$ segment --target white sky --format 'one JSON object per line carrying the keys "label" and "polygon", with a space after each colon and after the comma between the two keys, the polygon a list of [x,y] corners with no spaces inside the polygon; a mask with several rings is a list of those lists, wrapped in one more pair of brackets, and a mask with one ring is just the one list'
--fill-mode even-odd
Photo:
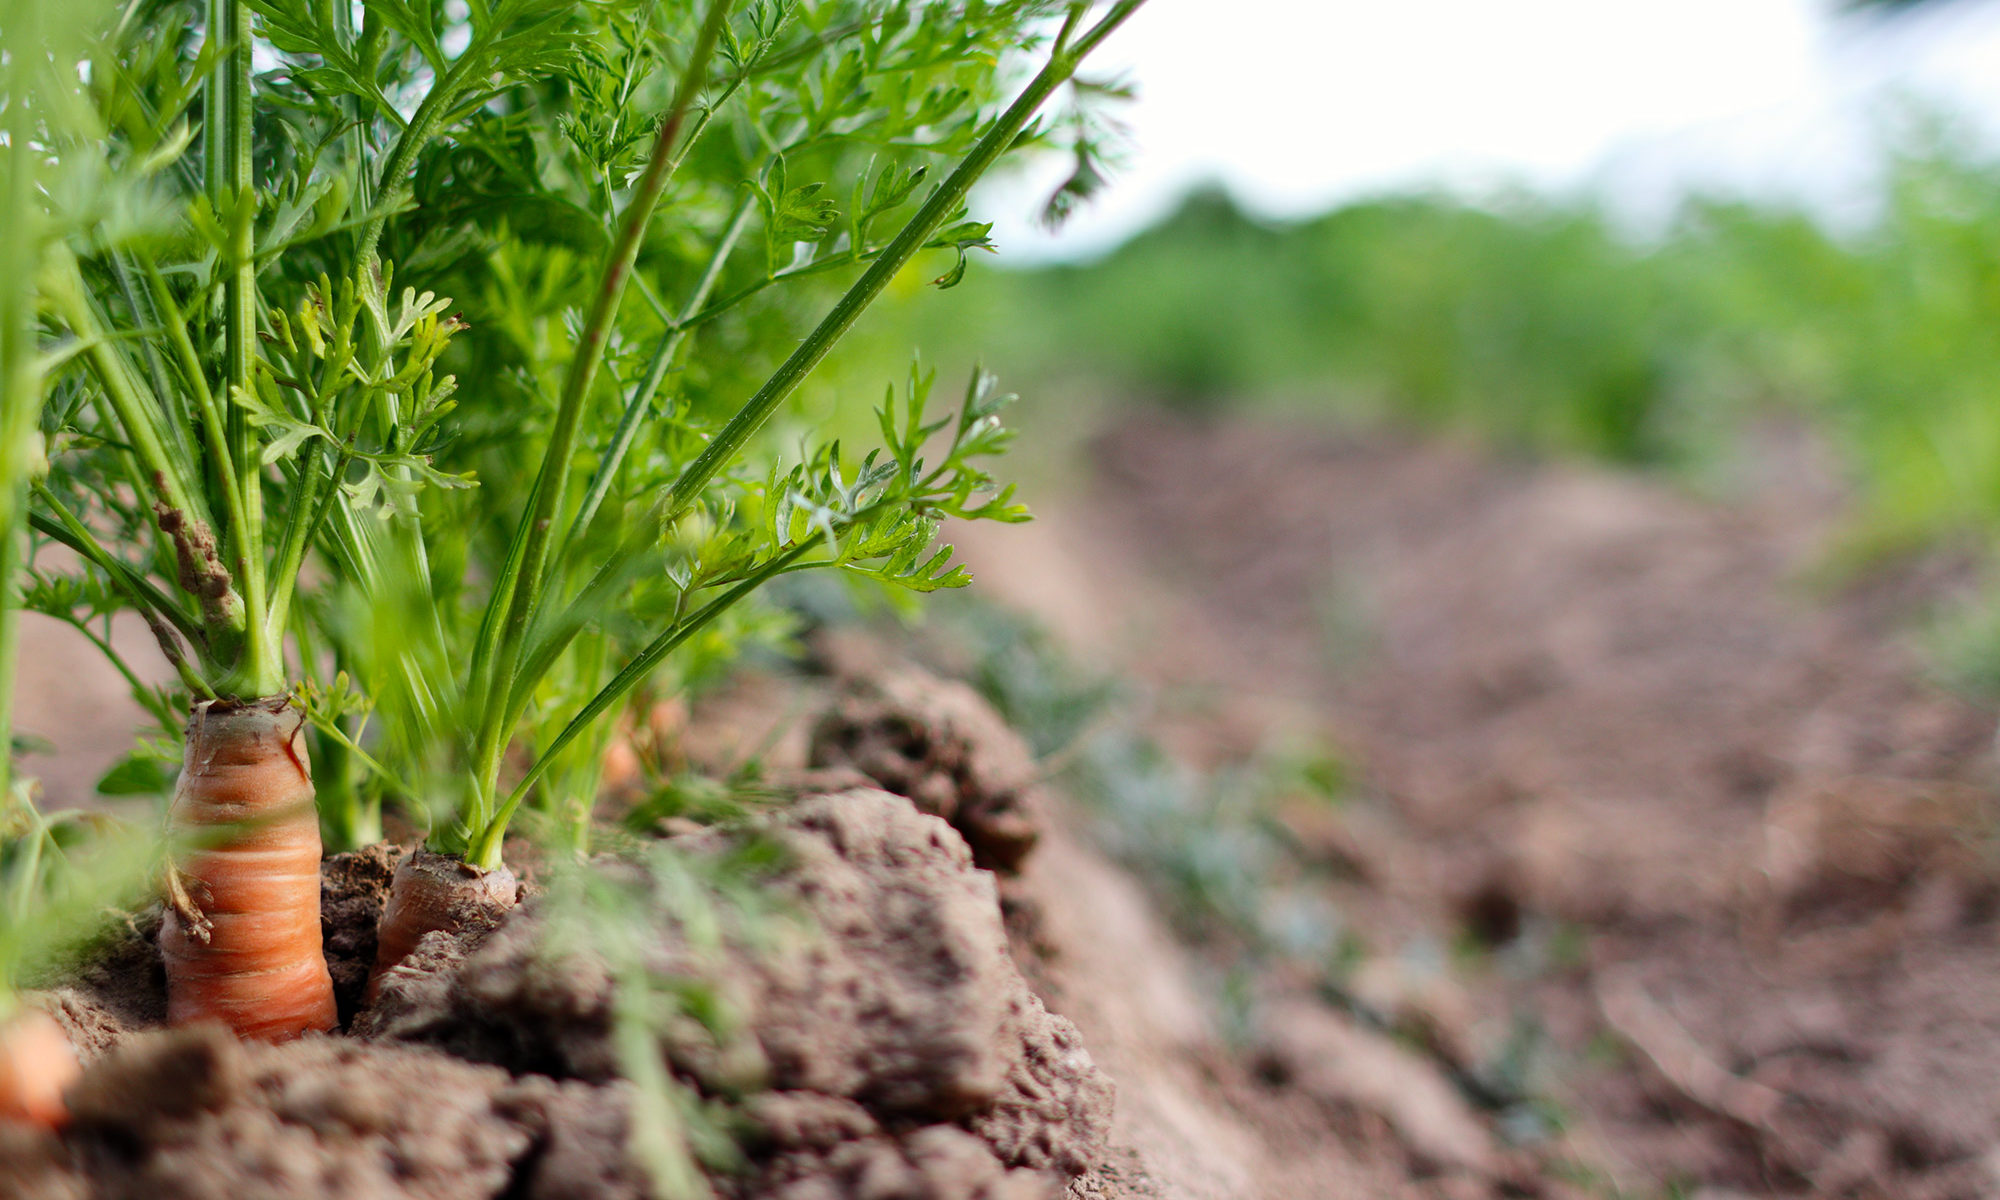
{"label": "white sky", "polygon": [[1153,0],[1104,46],[1085,74],[1123,74],[1139,86],[1140,100],[1125,111],[1135,146],[1114,188],[1054,238],[1035,227],[1031,210],[1062,172],[996,184],[983,205],[1010,260],[1089,254],[1161,215],[1191,183],[1220,178],[1247,206],[1273,216],[1307,214],[1360,195],[1421,185],[1599,187],[1640,218],[1663,211],[1689,188],[1724,188],[1808,198],[1835,214],[1855,208],[1866,189],[1873,138],[1904,96],[1938,97],[2000,129],[2000,1],[1960,0],[1932,14],[1894,23],[1829,16],[1824,0]]}

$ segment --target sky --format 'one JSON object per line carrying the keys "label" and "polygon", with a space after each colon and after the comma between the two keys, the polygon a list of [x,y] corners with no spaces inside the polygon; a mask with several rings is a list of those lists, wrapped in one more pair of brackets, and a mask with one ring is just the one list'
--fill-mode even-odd
{"label": "sky", "polygon": [[1127,160],[1112,190],[1056,235],[1038,228],[1033,209],[1063,172],[1059,162],[992,186],[981,204],[1007,257],[1020,261],[1097,253],[1164,213],[1191,185],[1220,180],[1250,209],[1275,217],[1306,215],[1348,199],[1411,187],[1596,189],[1639,222],[1659,217],[1691,189],[1804,199],[1837,220],[1864,213],[1881,131],[1916,97],[2000,128],[2000,1],[1958,0],[1926,15],[1895,20],[1835,16],[1823,0],[1153,0],[1086,64],[1085,75],[1126,78],[1139,95],[1121,114],[1131,133]]}

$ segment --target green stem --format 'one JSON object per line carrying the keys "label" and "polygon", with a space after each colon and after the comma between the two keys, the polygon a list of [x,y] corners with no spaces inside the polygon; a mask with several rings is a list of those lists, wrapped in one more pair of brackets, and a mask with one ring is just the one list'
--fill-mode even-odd
{"label": "green stem", "polygon": [[1141,0],[1121,0],[1074,45],[1056,47],[1049,61],[989,130],[798,348],[732,418],[676,480],[663,505],[662,519],[671,522],[687,510],[713,478],[818,364],[903,267],[962,204],[971,187],[1013,143],[1044,102],[1073,75],[1081,60],[1145,2]]}
{"label": "green stem", "polygon": [[129,253],[115,249],[109,256],[110,265],[130,313],[135,331],[145,331],[145,336],[140,341],[149,380],[156,395],[174,405],[169,423],[170,432],[184,445],[176,448],[184,453],[186,432],[189,426],[184,409],[178,403],[178,394],[170,387],[156,341],[164,329],[163,324],[146,295],[138,290]]}
{"label": "green stem", "polygon": [[[377,198],[373,214],[363,228],[358,245],[357,261],[365,279],[372,276],[371,267],[380,238],[389,216],[407,194],[411,185],[406,177],[419,152],[435,135],[449,106],[449,99],[459,86],[460,68],[455,68],[433,86],[400,136],[373,189]],[[460,67],[473,56],[469,50],[460,60]]]}
{"label": "green stem", "polygon": [[103,548],[84,524],[44,488],[37,487],[34,494],[54,513],[54,517],[31,511],[27,515],[28,526],[74,551],[106,573],[113,584],[126,594],[140,612],[165,621],[198,648],[205,634],[203,628],[188,616],[172,599]]}
{"label": "green stem", "polygon": [[380,793],[372,790],[365,792],[356,783],[349,761],[352,755],[345,741],[321,734],[317,739],[311,755],[314,764],[316,799],[324,845],[328,854],[353,850],[382,840]]}
{"label": "green stem", "polygon": [[156,399],[146,394],[114,341],[110,340],[89,299],[75,258],[58,249],[50,266],[45,297],[61,320],[84,347],[83,354],[144,473],[151,478],[135,478],[131,482],[142,495],[152,494],[170,507],[212,526],[212,514],[189,480],[183,463],[168,453],[157,422],[160,407]]}
{"label": "green stem", "polygon": [[12,55],[1,90],[11,97],[5,111],[6,145],[0,145],[0,210],[11,232],[0,240],[0,506],[0,622],[0,811],[11,798],[14,682],[17,668],[19,600],[15,579],[22,564],[16,558],[23,536],[29,463],[26,437],[34,432],[33,417],[41,405],[34,326],[34,255],[38,241],[32,160],[25,149],[33,138],[33,117],[27,111],[27,88],[18,85],[18,77],[25,74],[38,39],[39,4],[32,1],[14,6]]}
{"label": "green stem", "polygon": [[[262,466],[253,428],[234,397],[251,389],[257,330],[254,179],[252,173],[252,32],[249,6],[240,0],[209,0],[209,40],[225,48],[206,85],[207,125],[203,143],[206,190],[212,207],[229,232],[222,263],[224,347],[221,426],[211,426],[211,439],[219,432],[226,466],[217,483],[224,492],[229,527],[224,533],[233,575],[247,611],[247,636],[240,659],[231,666],[223,691],[254,696],[274,695],[284,688],[284,667],[278,639],[268,620],[263,542]],[[205,417],[215,418],[212,397]]]}
{"label": "green stem", "polygon": [[290,479],[284,524],[280,532],[272,569],[269,618],[274,628],[283,630],[288,625],[293,595],[308,543],[306,529],[317,509],[319,477],[317,468],[321,453],[318,447],[307,447],[299,457]]}
{"label": "green stem", "polygon": [[618,427],[590,482],[585,497],[563,540],[561,549],[565,554],[595,517],[636,434],[643,417],[689,331],[691,315],[701,310],[720,275],[723,267],[754,212],[754,198],[746,195],[723,232],[700,279],[668,333],[658,345],[644,378],[629,400]]}
{"label": "green stem", "polygon": [[478,833],[470,863],[489,869],[500,864],[500,848],[508,822],[526,794],[548,769],[559,754],[613,704],[654,671],[665,656],[706,625],[815,548],[823,538],[815,532],[704,607],[654,639],[572,718],[529,768],[489,823]]}
{"label": "green stem", "polygon": [[366,767],[377,775],[390,787],[404,795],[415,795],[414,791],[392,771],[364,749],[334,721],[319,717],[307,709],[306,716],[315,729],[353,755]]}
{"label": "green stem", "polygon": [[[85,358],[102,389],[102,399],[123,431],[131,452],[126,456],[131,487],[141,496],[153,495],[182,525],[176,548],[161,547],[169,560],[202,544],[202,534],[213,535],[212,517],[202,495],[191,487],[183,461],[168,453],[157,425],[159,403],[146,394],[116,344],[105,338],[97,314],[85,294],[75,259],[58,250],[45,295],[52,308],[84,346]],[[231,580],[197,597],[201,605],[201,633],[190,639],[206,664],[226,669],[240,658],[248,621],[242,596]],[[162,616],[175,607],[161,604]]]}
{"label": "green stem", "polygon": [[706,66],[731,8],[732,0],[712,0],[668,111],[621,222],[621,228],[565,376],[557,410],[530,502],[493,595],[497,608],[490,607],[476,660],[490,665],[474,764],[476,790],[487,797],[496,783],[506,736],[504,716],[520,648],[543,583],[553,525],[565,492],[584,404],[650,222],[675,160],[672,153],[686,115],[706,77]]}
{"label": "green stem", "polygon": [[[221,496],[225,517],[232,530],[247,530],[250,520],[245,501],[244,485],[261,497],[261,489],[254,473],[246,481],[236,470],[226,443],[228,422],[204,374],[198,354],[188,334],[185,316],[177,305],[153,257],[142,253],[141,263],[156,308],[165,316],[163,327],[188,388],[193,395],[208,436],[202,437]],[[244,590],[251,628],[247,630],[254,644],[258,607],[243,580],[243,558],[255,558],[261,569],[261,554],[238,554],[238,585]],[[282,688],[281,682],[256,695],[270,694]]]}
{"label": "green stem", "polygon": [[770,287],[873,261],[880,256],[881,250],[863,248],[810,262],[801,266],[766,275],[696,312],[680,316],[672,325],[675,332],[690,331],[719,317]]}

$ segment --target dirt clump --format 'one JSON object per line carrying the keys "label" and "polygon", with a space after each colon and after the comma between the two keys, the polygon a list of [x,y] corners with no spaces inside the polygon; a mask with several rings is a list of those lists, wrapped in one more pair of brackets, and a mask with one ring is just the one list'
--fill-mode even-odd
{"label": "dirt clump", "polygon": [[[1071,1023],[1044,1010],[1011,962],[992,873],[976,868],[962,836],[903,797],[864,788],[797,799],[747,831],[709,830],[674,840],[674,859],[694,863],[760,845],[767,868],[754,938],[691,938],[685,921],[690,894],[651,876],[645,855],[601,863],[597,879],[647,902],[608,913],[564,910],[562,894],[534,898],[485,940],[431,934],[385,979],[378,1003],[355,1011],[399,849],[378,846],[326,860],[322,888],[327,944],[355,1036],[313,1037],[280,1046],[245,1045],[208,1026],[162,1032],[158,958],[143,916],[114,931],[51,997],[51,1007],[94,1059],[69,1099],[76,1119],[60,1140],[19,1137],[0,1142],[0,1178],[22,1195],[180,1200],[288,1196],[644,1200],[653,1190],[630,1145],[635,1091],[621,1076],[617,992],[635,968],[711,1006],[649,1029],[682,1080],[693,1084],[741,1147],[742,1160],[711,1181],[732,1199],[1022,1200],[1054,1194],[1102,1157],[1113,1094]],[[586,932],[639,937],[636,959],[622,958]]]}
{"label": "dirt clump", "polygon": [[987,1141],[954,1125],[931,1124],[899,1137],[888,1134],[861,1106],[822,1095],[779,1092],[762,1095],[750,1104],[758,1132],[752,1149],[760,1164],[753,1195],[780,1200],[839,1200],[852,1196],[881,1196],[891,1200],[929,1200],[934,1197],[961,1197],[965,1200],[1039,1200],[1052,1194],[1049,1177],[1039,1172],[1008,1169]]}
{"label": "dirt clump", "polygon": [[159,1200],[316,1196],[337,1200],[403,1196],[437,1200],[487,1198],[502,1194],[531,1143],[529,1133],[495,1107],[495,1096],[510,1083],[506,1073],[419,1048],[375,1045],[334,1038],[311,1038],[283,1046],[244,1044],[212,1026],[134,1035],[90,1070],[72,1094],[74,1125],[67,1135],[77,1169],[97,1196]]}
{"label": "dirt clump", "polygon": [[161,919],[161,906],[152,903],[136,912],[114,914],[98,938],[74,963],[57,976],[31,981],[46,989],[43,1004],[63,1028],[83,1061],[88,1063],[116,1046],[131,1031],[158,1026],[167,1018],[164,968],[156,941]]}
{"label": "dirt clump", "polygon": [[[762,831],[786,864],[770,881],[771,899],[804,917],[798,928],[778,931],[760,953],[714,953],[695,947],[675,920],[662,919],[641,957],[653,977],[682,979],[718,998],[734,1013],[740,1036],[725,1039],[691,1021],[667,1030],[662,1044],[671,1062],[714,1095],[767,1088],[745,1111],[763,1124],[744,1195],[816,1195],[842,1177],[881,1179],[882,1196],[951,1197],[1011,1194],[1013,1173],[1041,1186],[1082,1173],[1095,1161],[1111,1117],[1112,1090],[1069,1022],[1046,1011],[1011,964],[992,876],[975,868],[965,843],[948,825],[879,790],[808,797],[777,813]],[[380,1004],[362,1027],[380,1039],[437,1045],[462,1057],[558,1078],[601,1084],[620,1074],[614,1034],[616,972],[606,958],[583,947],[554,902],[534,904],[469,955],[434,936],[384,981]],[[736,835],[713,833],[680,839],[691,854],[722,853]]]}
{"label": "dirt clump", "polygon": [[946,820],[963,835],[979,867],[1011,874],[1017,872],[1039,836],[1046,817],[1035,762],[1025,743],[974,690],[960,681],[940,679],[914,668],[893,670],[869,669],[846,671],[843,688],[813,730],[809,761],[815,768],[851,767],[885,790],[909,798],[922,811]]}
{"label": "dirt clump", "polygon": [[12,1122],[0,1122],[0,1182],[10,1200],[89,1200],[86,1185],[71,1166],[68,1148],[57,1136],[39,1127]]}
{"label": "dirt clump", "polygon": [[377,931],[397,866],[409,852],[409,848],[384,842],[326,857],[321,867],[321,916],[325,952],[333,982],[341,1026],[345,1029],[362,1006],[363,993],[377,954]]}

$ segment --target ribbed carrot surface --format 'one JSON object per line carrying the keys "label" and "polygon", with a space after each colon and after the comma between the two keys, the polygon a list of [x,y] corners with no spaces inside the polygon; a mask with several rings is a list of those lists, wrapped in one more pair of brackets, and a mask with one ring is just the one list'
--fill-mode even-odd
{"label": "ribbed carrot surface", "polygon": [[189,720],[184,764],[168,822],[174,835],[209,844],[183,854],[175,865],[196,912],[182,913],[170,905],[159,939],[167,970],[169,1022],[177,1024],[216,1019],[244,1038],[277,1041],[335,1027],[337,1019],[320,926],[320,840],[301,712],[282,699],[239,703],[220,701],[197,703]]}

